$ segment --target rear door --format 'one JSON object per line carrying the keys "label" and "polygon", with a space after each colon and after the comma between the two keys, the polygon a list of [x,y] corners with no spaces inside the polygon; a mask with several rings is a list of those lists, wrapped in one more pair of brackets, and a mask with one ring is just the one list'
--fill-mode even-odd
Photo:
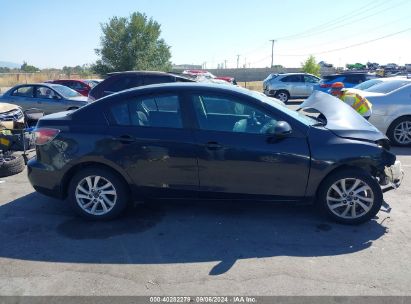
{"label": "rear door", "polygon": [[297,75],[291,75],[284,77],[281,81],[286,83],[287,85],[288,91],[290,92],[290,96],[304,96],[306,89],[306,85],[303,78],[303,75],[295,74]]}
{"label": "rear door", "polygon": [[35,101],[34,100],[34,86],[30,85],[26,85],[28,86],[20,86],[12,91],[9,96],[7,102],[18,105],[19,106],[24,110],[28,109],[33,107]]}
{"label": "rear door", "polygon": [[[284,119],[283,114],[270,112],[255,105],[255,101],[242,99],[229,95],[203,93],[199,92],[190,95],[194,113],[193,117],[197,118],[197,128],[194,132],[198,148],[198,158],[200,185],[200,194],[202,198],[249,198],[254,199],[258,197],[262,199],[277,200],[297,199],[304,196],[309,173],[310,157],[308,146],[305,135],[295,128],[291,135],[277,141],[270,141],[263,129],[267,124]],[[289,122],[293,127],[293,123],[289,117]]]}
{"label": "rear door", "polygon": [[192,131],[186,127],[186,123],[183,117],[184,109],[181,105],[181,99],[178,93],[170,93],[136,96],[123,100],[116,100],[108,107],[107,111],[110,122],[109,135],[111,139],[106,145],[111,148],[111,153],[108,157],[117,163],[128,173],[136,186],[136,191],[148,197],[167,198],[173,197],[186,198],[197,197],[199,187],[197,158]]}

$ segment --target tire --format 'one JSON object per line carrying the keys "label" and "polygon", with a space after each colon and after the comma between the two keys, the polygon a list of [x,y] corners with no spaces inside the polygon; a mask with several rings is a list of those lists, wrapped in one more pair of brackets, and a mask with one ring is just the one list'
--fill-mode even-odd
{"label": "tire", "polygon": [[16,154],[5,155],[0,157],[0,177],[5,177],[17,174],[23,171],[25,167],[25,164],[23,156],[15,153]]}
{"label": "tire", "polygon": [[411,116],[403,116],[393,121],[389,128],[388,127],[387,135],[390,140],[394,145],[406,147],[411,145]]}
{"label": "tire", "polygon": [[[335,221],[344,224],[359,224],[371,220],[379,211],[383,201],[383,195],[380,187],[376,179],[366,172],[358,169],[345,169],[333,173],[324,180],[321,185],[318,192],[317,201],[322,212]],[[346,192],[342,191],[344,189],[343,182],[345,185]],[[352,192],[349,188],[353,188]]]}
{"label": "tire", "polygon": [[285,103],[286,102],[288,101],[290,96],[288,92],[284,90],[281,90],[275,93],[274,97]]}
{"label": "tire", "polygon": [[[96,167],[89,167],[78,172],[71,180],[68,189],[68,201],[70,205],[76,213],[85,218],[93,220],[107,220],[116,218],[124,211],[128,204],[128,194],[127,187],[122,179],[115,173],[107,169]],[[97,185],[94,184],[97,179]],[[91,183],[91,190],[89,186]]]}

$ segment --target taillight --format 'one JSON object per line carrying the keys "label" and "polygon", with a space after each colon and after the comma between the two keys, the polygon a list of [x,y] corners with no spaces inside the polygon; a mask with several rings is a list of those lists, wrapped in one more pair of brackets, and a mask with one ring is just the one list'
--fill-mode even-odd
{"label": "taillight", "polygon": [[38,128],[34,130],[35,144],[38,145],[42,145],[46,144],[50,142],[59,134],[60,130],[56,129],[46,128]]}
{"label": "taillight", "polygon": [[333,85],[331,84],[321,84],[320,87],[323,88],[329,88]]}

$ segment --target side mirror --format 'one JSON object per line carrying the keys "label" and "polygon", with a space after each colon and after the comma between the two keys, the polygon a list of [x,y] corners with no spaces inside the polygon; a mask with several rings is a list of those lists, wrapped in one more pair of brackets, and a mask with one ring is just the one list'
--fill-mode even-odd
{"label": "side mirror", "polygon": [[57,95],[53,95],[53,99],[56,100],[60,100],[60,97]]}
{"label": "side mirror", "polygon": [[275,123],[277,124],[268,127],[265,133],[268,135],[270,135],[270,138],[279,139],[283,138],[292,133],[292,129],[289,123],[285,121],[279,121]]}

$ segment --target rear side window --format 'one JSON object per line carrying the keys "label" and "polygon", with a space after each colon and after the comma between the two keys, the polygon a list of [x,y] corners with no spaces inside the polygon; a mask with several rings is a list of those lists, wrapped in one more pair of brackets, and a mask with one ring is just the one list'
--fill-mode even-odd
{"label": "rear side window", "polygon": [[291,76],[287,76],[281,79],[280,81],[285,82],[302,82],[302,78],[301,75],[289,75]]}
{"label": "rear side window", "polygon": [[20,87],[13,91],[11,95],[13,96],[24,97],[33,97],[34,89],[33,91],[33,86],[22,86],[24,87]]}
{"label": "rear side window", "polygon": [[308,75],[304,75],[304,81],[310,83],[318,83],[319,81],[320,80],[312,76]]}
{"label": "rear side window", "polygon": [[131,76],[126,76],[116,77],[112,82],[108,83],[106,87],[105,86],[105,91],[117,92],[131,88],[136,87],[143,85],[142,77],[134,76],[129,75]]}
{"label": "rear side window", "polygon": [[110,108],[112,119],[113,125],[126,126],[158,127],[165,128],[182,128],[182,122],[180,109],[179,96],[172,94],[160,94],[162,95],[139,97],[133,98],[123,102],[114,104]]}

